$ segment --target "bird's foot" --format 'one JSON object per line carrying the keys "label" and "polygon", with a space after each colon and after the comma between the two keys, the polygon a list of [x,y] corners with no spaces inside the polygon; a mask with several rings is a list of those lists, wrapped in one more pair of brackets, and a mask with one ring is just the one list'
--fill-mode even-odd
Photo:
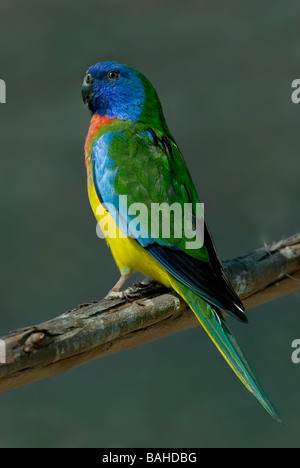
{"label": "bird's foot", "polygon": [[107,300],[125,299],[130,300],[130,297],[134,291],[133,288],[130,287],[124,291],[121,290],[119,291],[113,289],[110,291],[109,292],[105,298]]}
{"label": "bird's foot", "polygon": [[128,279],[129,275],[123,275],[118,282],[109,292],[105,298],[106,300],[110,300],[125,299],[129,301],[132,299],[136,299],[136,294],[139,290],[143,290],[151,285],[158,284],[153,278],[149,277],[144,278],[142,282],[133,284],[133,287],[129,287],[124,291],[121,289],[127,279]]}
{"label": "bird's foot", "polygon": [[106,300],[123,299],[124,297],[124,292],[122,291],[115,291],[111,290],[105,297]]}
{"label": "bird's foot", "polygon": [[128,294],[132,292],[132,288],[128,288],[126,291],[122,291],[122,288],[127,280],[128,280],[130,276],[130,272],[124,274],[122,274],[120,278],[116,284],[110,291],[105,298],[109,300],[120,299],[128,298]]}

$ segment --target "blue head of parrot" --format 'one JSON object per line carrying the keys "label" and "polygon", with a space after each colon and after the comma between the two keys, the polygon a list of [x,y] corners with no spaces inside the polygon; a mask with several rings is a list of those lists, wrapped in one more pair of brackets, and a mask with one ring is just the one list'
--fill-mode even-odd
{"label": "blue head of parrot", "polygon": [[121,120],[138,120],[143,111],[146,94],[142,75],[133,69],[127,66],[117,62],[103,62],[92,66],[87,70],[82,87],[82,94],[84,101],[88,106],[92,113],[97,113],[102,116],[110,118],[117,118]]}
{"label": "blue head of parrot", "polygon": [[90,67],[87,71],[82,84],[82,97],[92,113],[114,119],[136,121],[148,121],[155,118],[165,123],[160,102],[155,90],[144,75],[126,65],[116,62],[100,62]]}

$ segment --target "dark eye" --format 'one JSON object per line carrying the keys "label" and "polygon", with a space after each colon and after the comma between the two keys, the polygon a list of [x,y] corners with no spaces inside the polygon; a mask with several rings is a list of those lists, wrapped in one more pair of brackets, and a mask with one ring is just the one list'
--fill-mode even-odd
{"label": "dark eye", "polygon": [[87,84],[89,85],[93,83],[93,78],[91,74],[87,74],[85,78],[86,84]]}
{"label": "dark eye", "polygon": [[120,73],[118,71],[112,70],[108,72],[107,76],[109,80],[113,81],[117,80],[120,76]]}

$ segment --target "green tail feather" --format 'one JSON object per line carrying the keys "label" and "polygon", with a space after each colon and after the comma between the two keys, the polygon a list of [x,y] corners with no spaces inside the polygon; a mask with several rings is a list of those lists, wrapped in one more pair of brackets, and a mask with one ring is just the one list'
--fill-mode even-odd
{"label": "green tail feather", "polygon": [[184,286],[176,281],[176,284],[173,285],[174,289],[185,299],[212,340],[230,366],[249,391],[253,394],[266,410],[277,422],[282,423],[273,406],[262,389],[254,374],[250,368],[237,343],[220,312],[214,309],[200,298],[190,291]]}

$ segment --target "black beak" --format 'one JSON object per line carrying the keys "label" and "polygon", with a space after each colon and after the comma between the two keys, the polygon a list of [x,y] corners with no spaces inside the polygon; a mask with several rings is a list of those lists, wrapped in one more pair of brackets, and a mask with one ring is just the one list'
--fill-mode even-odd
{"label": "black beak", "polygon": [[85,77],[82,84],[82,88],[81,92],[83,100],[86,105],[88,105],[89,109],[93,112],[93,104],[92,106],[93,98],[93,77],[89,74],[85,76]]}

